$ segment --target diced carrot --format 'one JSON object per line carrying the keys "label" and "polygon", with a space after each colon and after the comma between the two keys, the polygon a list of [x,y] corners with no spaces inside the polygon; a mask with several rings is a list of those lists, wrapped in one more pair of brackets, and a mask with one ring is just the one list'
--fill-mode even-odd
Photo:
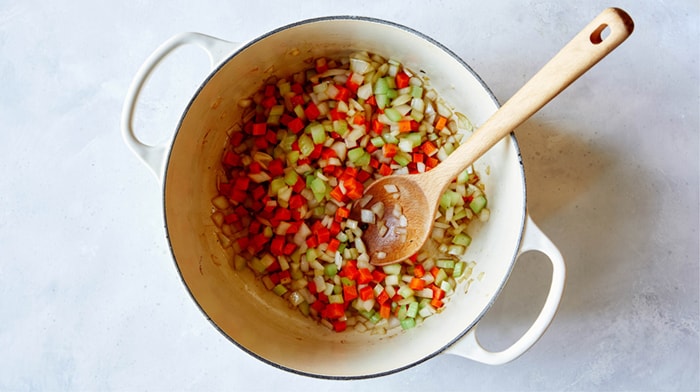
{"label": "diced carrot", "polygon": [[398,126],[399,132],[406,133],[404,132],[409,132],[412,130],[411,121],[409,120],[402,120],[398,121]]}
{"label": "diced carrot", "polygon": [[419,264],[414,267],[413,273],[416,278],[422,278],[424,275],[425,277],[425,270],[422,264]]}
{"label": "diced carrot", "polygon": [[366,301],[370,300],[370,299],[374,298],[374,291],[372,287],[368,286],[365,286],[359,290],[359,296],[361,300]]}
{"label": "diced carrot", "polygon": [[443,129],[446,126],[447,120],[446,118],[442,116],[438,116],[438,118],[435,125],[435,129],[439,131]]}
{"label": "diced carrot", "polygon": [[384,156],[388,158],[393,158],[398,152],[398,146],[394,144],[388,143],[387,143],[382,146],[382,151]]}
{"label": "diced carrot", "polygon": [[389,295],[387,294],[385,290],[383,290],[377,297],[377,302],[381,305],[383,305],[389,301],[390,299]]}
{"label": "diced carrot", "polygon": [[346,330],[347,326],[347,321],[342,321],[338,320],[333,323],[333,328],[335,332],[342,332]]}
{"label": "diced carrot", "polygon": [[371,271],[367,268],[361,268],[359,269],[358,270],[358,275],[357,280],[358,284],[365,284],[369,283],[373,280],[372,271]]}
{"label": "diced carrot", "polygon": [[391,315],[391,306],[387,301],[380,306],[380,317],[386,319],[388,319]]}
{"label": "diced carrot", "polygon": [[382,163],[378,170],[380,175],[385,176],[392,175],[393,171],[390,166],[384,163]]}
{"label": "diced carrot", "polygon": [[409,86],[410,77],[405,73],[405,72],[401,71],[396,73],[395,79],[396,89],[401,89]]}
{"label": "diced carrot", "polygon": [[425,288],[425,281],[419,278],[413,277],[409,283],[409,287],[413,290],[421,290]]}
{"label": "diced carrot", "polygon": [[343,285],[343,298],[345,302],[349,302],[358,297],[357,285],[353,284],[351,285]]}

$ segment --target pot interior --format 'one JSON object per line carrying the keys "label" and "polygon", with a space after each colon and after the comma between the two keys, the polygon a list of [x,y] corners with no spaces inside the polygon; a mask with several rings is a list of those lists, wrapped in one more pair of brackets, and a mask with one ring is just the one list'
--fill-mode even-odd
{"label": "pot interior", "polygon": [[358,50],[365,50],[396,59],[415,72],[423,72],[442,97],[458,111],[467,115],[475,125],[482,123],[497,109],[498,103],[482,82],[461,60],[427,37],[400,26],[372,19],[340,17],[311,20],[282,28],[245,45],[224,62],[203,84],[184,113],[175,137],[167,166],[164,189],[166,226],[172,251],[183,280],[194,299],[209,319],[237,345],[260,359],[288,370],[316,376],[347,378],[372,376],[403,369],[437,354],[469,330],[489,307],[506,281],[517,253],[525,215],[525,196],[524,175],[515,138],[509,137],[500,142],[474,165],[485,184],[491,212],[490,222],[472,227],[473,241],[464,259],[477,262],[468,291],[464,282],[446,305],[444,311],[429,318],[417,328],[382,336],[349,331],[335,333],[290,308],[286,301],[265,289],[250,271],[236,272],[231,265],[231,250],[224,250],[217,240],[217,229],[210,217],[212,211],[211,200],[216,194],[216,178],[228,131],[241,117],[238,101],[253,94],[272,73],[285,77],[309,66],[305,60],[320,56],[337,58]]}

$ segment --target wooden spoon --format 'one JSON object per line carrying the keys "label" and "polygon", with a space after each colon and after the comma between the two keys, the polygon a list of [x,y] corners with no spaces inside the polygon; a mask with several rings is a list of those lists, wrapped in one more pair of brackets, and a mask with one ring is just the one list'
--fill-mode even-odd
{"label": "wooden spoon", "polygon": [[[388,231],[381,236],[379,226],[371,223],[363,232],[362,238],[367,248],[372,264],[383,265],[399,262],[417,253],[428,238],[435,220],[440,198],[453,179],[493,146],[531,116],[625,40],[633,31],[634,23],[625,11],[615,8],[608,8],[601,13],[565,46],[509,100],[499,109],[459,147],[446,159],[429,172],[409,175],[393,175],[378,179],[365,189],[365,194],[373,197],[364,208],[366,209],[380,201],[384,203],[385,212],[383,219]],[[399,219],[391,213],[398,202],[408,225],[402,227]],[[356,203],[352,211],[352,217],[359,220],[362,208]],[[392,188],[385,185],[394,185],[398,190],[398,199]]]}

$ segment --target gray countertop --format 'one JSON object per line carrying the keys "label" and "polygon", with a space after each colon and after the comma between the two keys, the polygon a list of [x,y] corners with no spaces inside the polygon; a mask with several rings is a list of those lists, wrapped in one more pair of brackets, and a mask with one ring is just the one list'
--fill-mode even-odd
{"label": "gray countertop", "polygon": [[[305,1],[301,2],[181,1],[158,2],[24,1],[6,0],[0,7],[0,253],[0,390],[447,390],[699,390],[699,319],[698,172],[700,92],[699,35],[700,4],[696,0],[672,1],[565,2],[552,0],[471,2],[451,1]],[[557,317],[537,344],[523,356],[506,365],[490,366],[443,354],[397,374],[360,381],[319,380],[285,372],[259,361],[229,342],[201,314],[182,285],[168,248],[161,210],[161,190],[152,174],[131,153],[120,136],[120,115],[127,88],[140,65],[158,45],[177,32],[196,31],[233,41],[246,41],[282,25],[312,17],[337,14],[365,15],[395,21],[427,34],[457,53],[481,76],[502,103],[587,22],[611,4],[626,9],[637,22],[631,38],[516,131],[526,171],[529,213],[563,253],[567,266],[567,284]],[[186,47],[167,59],[145,91],[136,116],[146,141],[171,136],[184,105],[209,71],[208,60],[199,49]],[[534,320],[549,286],[549,264],[539,254],[527,254],[519,259],[508,285],[480,325],[479,336],[486,348],[496,349],[508,347]]]}

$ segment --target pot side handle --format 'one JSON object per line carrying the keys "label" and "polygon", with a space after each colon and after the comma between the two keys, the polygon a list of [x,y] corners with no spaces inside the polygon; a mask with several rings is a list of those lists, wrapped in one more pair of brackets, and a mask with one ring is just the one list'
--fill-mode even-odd
{"label": "pot side handle", "polygon": [[144,143],[139,139],[133,126],[135,109],[140,94],[149,77],[161,61],[177,48],[189,44],[197,45],[206,51],[211,61],[212,70],[241,44],[227,41],[203,34],[191,32],[185,32],[173,36],[158,47],[146,60],[137,72],[127,92],[122,111],[121,120],[121,129],[123,138],[128,147],[152,170],[158,180],[162,182],[167,151],[169,140],[158,145],[151,145]]}
{"label": "pot side handle", "polygon": [[471,329],[465,336],[447,349],[444,353],[461,356],[479,362],[492,365],[504,364],[516,359],[523,354],[535,344],[544,333],[550,324],[558,308],[564,289],[566,271],[564,261],[560,252],[547,236],[539,229],[528,214],[526,221],[522,244],[518,253],[518,257],[527,251],[539,251],[548,257],[552,265],[552,276],[550,289],[542,309],[532,325],[515,343],[505,350],[497,352],[488,351],[481,346],[476,335],[478,324]]}

